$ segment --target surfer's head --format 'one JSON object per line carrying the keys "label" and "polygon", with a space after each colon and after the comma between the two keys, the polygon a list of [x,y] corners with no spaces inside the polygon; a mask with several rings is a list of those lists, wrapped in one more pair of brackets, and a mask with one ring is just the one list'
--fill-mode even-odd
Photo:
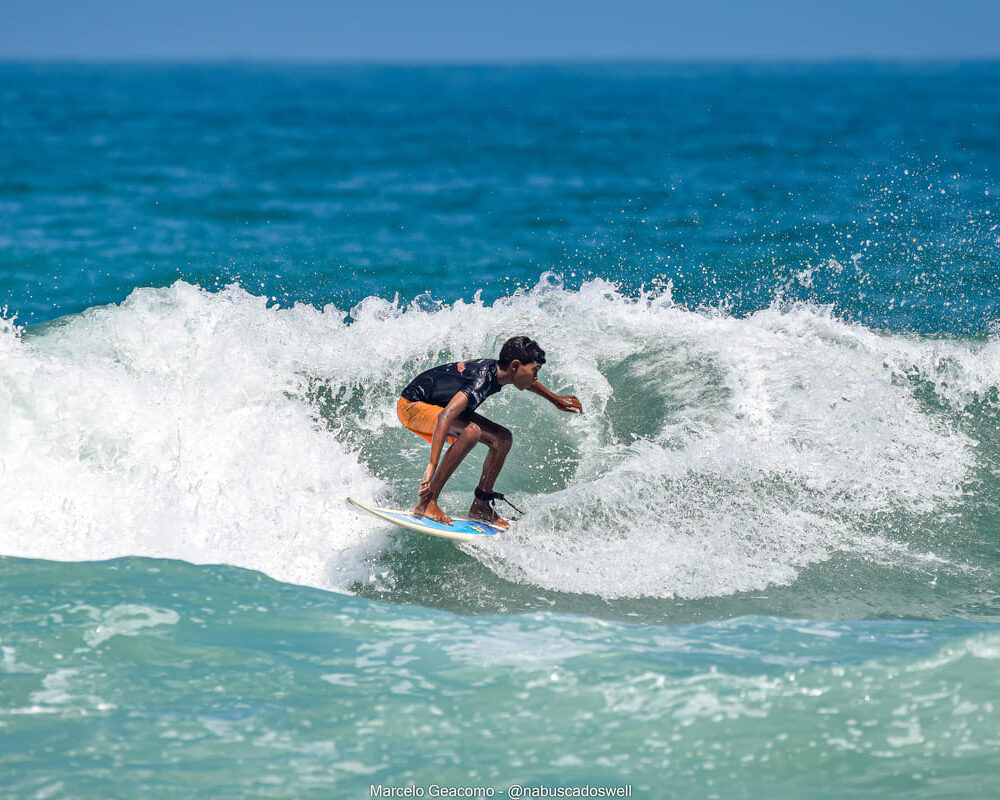
{"label": "surfer's head", "polygon": [[528,388],[535,382],[539,370],[545,362],[545,353],[537,342],[525,336],[517,336],[507,340],[501,349],[498,359],[498,368],[504,372],[511,374],[511,381],[520,391]]}

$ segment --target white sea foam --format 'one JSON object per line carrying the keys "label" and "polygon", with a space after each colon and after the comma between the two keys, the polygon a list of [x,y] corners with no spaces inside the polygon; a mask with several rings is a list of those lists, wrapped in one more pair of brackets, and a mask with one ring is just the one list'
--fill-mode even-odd
{"label": "white sea foam", "polygon": [[[928,514],[960,498],[960,485],[974,461],[972,441],[943,418],[932,416],[917,400],[903,373],[925,369],[942,344],[879,335],[861,326],[845,324],[815,306],[767,310],[742,319],[720,314],[697,314],[663,305],[663,297],[631,300],[594,284],[581,292],[562,294],[560,316],[577,319],[574,358],[596,371],[628,352],[653,352],[659,358],[645,388],[653,395],[666,391],[673,414],[662,427],[625,445],[592,434],[583,437],[579,478],[563,490],[536,500],[526,522],[482,555],[497,572],[507,577],[568,591],[588,590],[606,596],[708,596],[791,582],[801,567],[840,551],[871,554],[893,549],[868,523],[886,513]],[[589,407],[602,410],[614,389],[593,380]],[[720,387],[708,403],[703,384],[684,377],[700,374]]]}
{"label": "white sea foam", "polygon": [[[566,291],[552,275],[498,302],[400,303],[370,297],[346,315],[336,308],[277,308],[235,286],[214,294],[190,285],[137,290],[121,305],[101,307],[21,336],[9,326],[0,331],[0,553],[71,560],[141,555],[240,565],[292,582],[343,590],[371,576],[374,558],[394,541],[380,524],[347,511],[342,498],[406,504],[426,456],[426,445],[400,430],[393,411],[399,389],[418,371],[441,361],[491,355],[510,334],[529,333],[549,351],[542,382],[582,398],[585,416],[564,415],[534,396],[508,388],[480,410],[514,430],[515,445],[498,487],[531,510],[505,537],[467,551],[505,578],[563,591],[619,596],[709,596],[791,582],[802,567],[837,553],[888,553],[901,544],[884,540],[872,522],[887,514],[932,514],[959,500],[961,484],[975,464],[975,443],[944,414],[929,410],[915,395],[913,377],[928,383],[944,405],[962,403],[1000,383],[995,341],[979,344],[880,334],[815,307],[772,308],[744,318],[677,307],[666,290],[629,298],[603,279]],[[482,458],[479,453],[457,474],[442,502],[466,502]]]}
{"label": "white sea foam", "polygon": [[35,336],[18,338],[9,330],[2,335],[0,377],[0,544],[5,555],[81,560],[140,555],[226,563],[258,569],[284,580],[322,586],[342,586],[365,575],[364,558],[386,544],[376,526],[349,513],[342,502],[347,493],[374,500],[382,487],[314,418],[313,408],[301,400],[303,367],[345,327],[341,315],[303,307],[277,312],[266,308],[266,300],[233,288],[214,295],[183,283],[165,290],[137,290],[122,305],[97,308],[52,325]]}
{"label": "white sea foam", "polygon": [[179,615],[171,609],[162,609],[132,604],[121,604],[95,614],[97,625],[84,634],[84,640],[90,647],[95,647],[116,636],[138,636],[143,629],[167,625],[176,625],[180,619]]}

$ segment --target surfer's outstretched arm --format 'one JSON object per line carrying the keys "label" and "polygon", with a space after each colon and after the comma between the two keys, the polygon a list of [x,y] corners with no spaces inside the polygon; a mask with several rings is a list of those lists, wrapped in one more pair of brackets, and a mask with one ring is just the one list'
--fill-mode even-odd
{"label": "surfer's outstretched arm", "polygon": [[548,389],[536,379],[532,385],[528,387],[528,390],[543,397],[561,410],[572,413],[583,413],[582,405],[577,397],[572,395],[561,396],[554,393]]}

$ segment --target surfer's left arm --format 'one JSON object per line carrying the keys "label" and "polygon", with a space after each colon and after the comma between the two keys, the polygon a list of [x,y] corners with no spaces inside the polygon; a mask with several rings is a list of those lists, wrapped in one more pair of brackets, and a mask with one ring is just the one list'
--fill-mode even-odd
{"label": "surfer's left arm", "polygon": [[572,395],[559,396],[548,389],[536,379],[528,390],[546,399],[558,408],[563,411],[574,413],[582,413],[582,405],[578,398]]}

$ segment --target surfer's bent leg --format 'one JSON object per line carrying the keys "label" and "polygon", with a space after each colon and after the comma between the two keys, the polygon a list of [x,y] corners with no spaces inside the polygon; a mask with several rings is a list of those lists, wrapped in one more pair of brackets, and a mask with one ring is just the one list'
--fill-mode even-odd
{"label": "surfer's bent leg", "polygon": [[461,420],[448,431],[457,437],[453,444],[448,448],[438,465],[425,492],[421,493],[419,502],[412,512],[419,516],[426,516],[449,525],[451,521],[437,503],[438,496],[457,467],[479,440],[482,432],[478,424]]}
{"label": "surfer's bent leg", "polygon": [[[489,450],[485,460],[478,488],[486,492],[491,492],[511,448],[513,440],[512,433],[504,427],[476,414],[471,414],[472,418],[481,429],[480,441],[487,445]],[[498,515],[487,501],[477,499],[472,502],[469,513],[470,518],[484,520],[506,528],[510,524]]]}

